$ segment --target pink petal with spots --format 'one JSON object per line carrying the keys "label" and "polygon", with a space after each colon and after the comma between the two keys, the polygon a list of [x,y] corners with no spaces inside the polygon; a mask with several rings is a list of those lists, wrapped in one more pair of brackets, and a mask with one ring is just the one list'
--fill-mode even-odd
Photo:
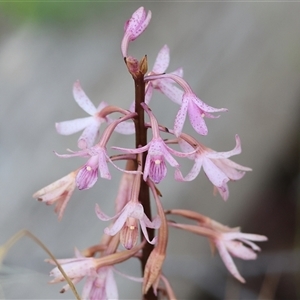
{"label": "pink petal with spots", "polygon": [[[186,153],[195,151],[194,150],[194,149],[190,144],[183,140],[184,139],[179,138],[178,140],[178,144],[183,152]],[[195,154],[193,155],[194,154],[190,155],[189,156],[190,159],[194,159],[195,158]]]}
{"label": "pink petal with spots", "polygon": [[96,121],[98,120],[93,119],[91,123],[86,127],[81,135],[78,140],[78,147],[81,149],[89,148],[93,146],[96,138],[99,132],[100,122]]}
{"label": "pink petal with spots", "polygon": [[208,105],[202,101],[193,94],[192,94],[187,95],[187,96],[191,102],[195,103],[195,105],[199,107],[203,112],[224,112],[229,110],[225,108],[223,108],[218,109],[213,107],[212,107]]}
{"label": "pink petal with spots", "polygon": [[175,119],[174,126],[174,132],[177,137],[181,134],[184,124],[185,121],[188,108],[188,99],[187,99],[184,97],[183,96],[181,107],[178,112]]}
{"label": "pink petal with spots", "polygon": [[202,163],[203,167],[203,169],[209,179],[215,186],[219,187],[223,186],[224,182],[228,182],[229,180],[225,174],[216,166],[213,162],[206,158],[204,158]]}
{"label": "pink petal with spots", "polygon": [[146,16],[146,11],[144,7],[140,7],[137,11],[134,12],[132,16],[125,24],[124,28],[125,34],[129,36],[129,41],[134,41],[139,35],[143,33],[143,32],[147,27],[151,19],[151,11],[148,11],[148,13]]}
{"label": "pink petal with spots", "polygon": [[115,131],[121,134],[127,135],[131,135],[131,134],[135,133],[135,128],[134,123],[130,121],[126,122],[125,121],[121,123],[116,126]]}
{"label": "pink petal with spots", "polygon": [[229,196],[229,191],[227,183],[226,182],[228,181],[224,181],[222,185],[218,187],[217,188],[220,195],[224,201],[227,201]]}
{"label": "pink petal with spots", "polygon": [[153,67],[152,71],[157,74],[160,74],[165,72],[169,64],[170,58],[169,53],[169,49],[167,45],[164,45],[160,51],[159,52]]}
{"label": "pink petal with spots", "polygon": [[201,114],[202,114],[201,110],[192,102],[189,102],[188,109],[188,113],[191,125],[197,133],[203,135],[207,135],[208,131],[207,127],[203,118]]}
{"label": "pink petal with spots", "polygon": [[87,127],[87,126],[93,122],[93,117],[87,117],[83,118],[80,118],[72,120],[67,121],[59,122],[55,124],[57,132],[60,134],[65,135],[70,135],[77,132],[82,130]]}
{"label": "pink petal with spots", "polygon": [[91,115],[94,115],[96,112],[97,111],[94,105],[82,89],[80,84],[79,81],[76,81],[73,86],[73,95],[75,100],[80,107],[86,112]]}
{"label": "pink petal with spots", "polygon": [[202,157],[198,157],[200,158],[196,159],[194,164],[190,172],[183,178],[183,177],[180,171],[175,170],[175,179],[179,181],[191,181],[195,179],[199,174],[201,170],[203,158]]}
{"label": "pink petal with spots", "polygon": [[235,136],[236,141],[236,145],[234,149],[230,151],[222,152],[218,152],[212,151],[208,152],[206,156],[209,158],[218,159],[228,158],[232,156],[240,154],[242,150],[241,148],[241,144],[240,139],[238,135]]}
{"label": "pink petal with spots", "polygon": [[100,173],[101,178],[104,178],[109,180],[111,179],[111,175],[108,168],[107,162],[107,158],[106,151],[103,149],[102,148],[99,152],[98,157],[98,165],[100,172]]}
{"label": "pink petal with spots", "polygon": [[167,79],[160,79],[162,80],[158,80],[157,87],[161,92],[171,100],[177,104],[182,105],[183,91],[176,86],[170,82],[167,81]]}

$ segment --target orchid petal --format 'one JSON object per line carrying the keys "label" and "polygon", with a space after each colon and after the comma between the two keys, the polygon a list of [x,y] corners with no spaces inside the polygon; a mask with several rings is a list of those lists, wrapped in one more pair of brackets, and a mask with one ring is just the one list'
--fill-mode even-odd
{"label": "orchid petal", "polygon": [[82,292],[81,297],[82,300],[86,300],[89,299],[89,296],[92,290],[95,278],[94,278],[90,276],[89,275],[86,279]]}
{"label": "orchid petal", "polygon": [[97,108],[97,112],[99,112],[104,109],[104,108],[108,106],[108,105],[105,101],[101,101],[103,102],[100,102]]}
{"label": "orchid petal", "polygon": [[192,94],[188,94],[187,96],[191,102],[192,102],[204,112],[208,112],[206,113],[213,112],[225,112],[229,110],[225,108],[222,108],[218,109],[210,106],[205,103],[199,99],[196,95]]}
{"label": "orchid petal", "polygon": [[151,158],[148,152],[148,156],[147,154],[144,170],[143,175],[143,180],[146,181],[149,175],[151,162]]}
{"label": "orchid petal", "polygon": [[78,147],[81,149],[89,148],[92,147],[98,134],[99,130],[100,124],[97,120],[93,119],[91,123],[86,127],[81,135],[78,140]]}
{"label": "orchid petal", "polygon": [[222,235],[224,239],[225,240],[240,239],[244,239],[254,241],[266,241],[267,239],[267,237],[262,235],[257,234],[253,234],[238,232],[227,232]]}
{"label": "orchid petal", "polygon": [[228,186],[225,180],[222,185],[219,187],[217,187],[218,191],[222,198],[222,199],[226,201],[227,200],[228,200],[229,195],[229,191]]}
{"label": "orchid petal", "polygon": [[93,117],[87,117],[83,118],[79,118],[77,119],[60,122],[57,122],[55,125],[57,132],[62,135],[70,135],[79,131],[85,128],[92,123],[93,119]]}
{"label": "orchid petal", "polygon": [[245,279],[241,276],[232,258],[226,248],[226,247],[222,241],[216,241],[215,244],[218,249],[220,256],[229,272],[237,279],[241,282],[244,283],[245,283]]}
{"label": "orchid petal", "polygon": [[107,156],[105,150],[103,150],[99,153],[98,158],[98,167],[100,171],[100,175],[102,179],[103,178],[110,180],[111,179],[111,175],[109,171],[106,158],[107,158]]}
{"label": "orchid petal", "polygon": [[165,147],[162,147],[162,152],[164,157],[167,161],[172,167],[179,167],[179,164],[178,163],[169,152],[167,147],[164,145],[163,146]]}
{"label": "orchid petal", "polygon": [[168,45],[164,45],[158,54],[152,70],[154,73],[159,74],[164,73],[166,70],[169,64],[170,58]]}
{"label": "orchid petal", "polygon": [[165,149],[172,154],[182,158],[194,156],[197,151],[197,149],[191,148],[193,149],[189,152],[180,152],[173,149],[168,146],[164,143],[164,145]]}
{"label": "orchid petal", "polygon": [[79,190],[85,190],[90,188],[94,186],[98,179],[98,168],[92,168],[88,165],[81,168],[76,177],[76,184]]}
{"label": "orchid petal", "polygon": [[242,242],[236,241],[228,241],[230,242],[226,242],[226,246],[231,255],[232,255],[241,259],[246,260],[253,260],[257,258],[257,255],[252,249],[245,246],[244,246]]}
{"label": "orchid petal", "polygon": [[135,128],[134,123],[129,121],[130,122],[125,122],[125,121],[121,123],[116,126],[115,131],[121,134],[127,135],[131,135],[131,134],[135,133]]}
{"label": "orchid petal", "polygon": [[[183,152],[185,153],[192,152],[194,149],[189,143],[185,141],[181,138],[178,139],[178,144]],[[195,157],[195,155],[190,155],[189,158],[194,159]]]}
{"label": "orchid petal", "polygon": [[123,211],[123,210],[119,213],[116,215],[112,217],[107,216],[100,208],[100,207],[97,203],[95,206],[95,211],[98,218],[103,221],[107,221],[117,218]]}
{"label": "orchid petal", "polygon": [[176,175],[175,179],[181,181],[191,181],[195,179],[199,174],[200,173],[203,161],[203,159],[204,158],[200,157],[196,159],[194,164],[190,172],[183,178],[177,177]]}
{"label": "orchid petal", "polygon": [[118,232],[119,232],[132,212],[133,208],[133,206],[128,203],[121,212],[120,214],[114,223],[110,228],[106,227],[104,232],[109,235],[113,236]]}
{"label": "orchid petal", "polygon": [[179,105],[181,105],[184,92],[176,86],[171,82],[170,82],[166,79],[162,79],[158,81],[157,85],[157,89],[159,90],[166,96],[175,103]]}
{"label": "orchid petal", "polygon": [[153,91],[153,86],[150,82],[147,89],[146,88],[145,97],[145,103],[148,105],[149,104],[152,97]]}
{"label": "orchid petal", "polygon": [[181,134],[183,126],[185,121],[188,108],[188,105],[189,103],[187,98],[183,97],[181,107],[178,112],[175,119],[174,126],[174,132],[177,137]]}
{"label": "orchid petal", "polygon": [[106,295],[107,299],[119,299],[118,291],[116,282],[114,278],[113,271],[112,267],[108,267],[107,270],[105,286]]}
{"label": "orchid petal", "polygon": [[222,152],[208,152],[207,155],[208,158],[219,159],[228,158],[230,157],[241,153],[241,144],[240,139],[238,135],[235,136],[236,141],[236,145],[235,148],[230,151]]}
{"label": "orchid petal", "polygon": [[[117,166],[105,152],[106,158],[115,168],[124,173],[131,174],[137,174],[141,172],[137,171],[131,171],[123,169]],[[111,178],[106,178],[109,179]]]}
{"label": "orchid petal", "polygon": [[94,115],[97,111],[97,110],[94,105],[82,89],[79,81],[76,81],[73,86],[73,95],[75,100],[80,107],[86,112],[91,115]]}
{"label": "orchid petal", "polygon": [[67,177],[69,177],[69,175],[66,176],[66,180],[61,179],[61,181],[57,181],[45,187],[34,194],[33,193],[33,198],[35,198],[41,201],[50,203],[49,200],[53,198],[56,198],[61,195],[64,190],[71,184],[69,183],[71,182],[67,181]]}
{"label": "orchid petal", "polygon": [[242,171],[252,171],[252,169],[248,167],[243,166],[232,161],[228,159],[217,160],[213,159],[211,160],[216,161],[218,161],[222,167],[227,168],[227,169],[232,168]]}
{"label": "orchid petal", "polygon": [[89,157],[88,150],[90,149],[84,149],[76,152],[69,150],[70,151],[73,153],[69,154],[60,154],[55,151],[54,150],[55,155],[56,155],[61,158],[79,157]]}
{"label": "orchid petal", "polygon": [[149,144],[148,144],[144,146],[136,149],[131,149],[119,147],[113,146],[112,149],[123,151],[127,153],[135,154],[140,153],[142,153],[148,150],[149,148]]}
{"label": "orchid petal", "polygon": [[[211,159],[211,160],[218,168],[222,170],[225,175],[231,180],[238,180],[242,178],[245,174],[245,172],[234,168],[235,167],[229,167],[225,164],[224,160],[219,160]],[[244,167],[248,170],[246,171],[252,171],[250,170],[252,169]],[[237,165],[239,164],[234,164]],[[231,160],[230,162],[232,162]],[[243,167],[242,165],[241,167]]]}
{"label": "orchid petal", "polygon": [[216,166],[213,162],[206,158],[204,158],[202,162],[203,168],[203,169],[205,173],[209,179],[215,186],[219,187],[223,186],[224,182],[228,182],[229,180],[225,174]]}
{"label": "orchid petal", "polygon": [[146,227],[154,229],[156,229],[160,228],[161,224],[161,219],[158,215],[152,220],[154,221],[150,221],[150,220],[144,213],[143,220],[144,224],[145,222]]}
{"label": "orchid petal", "polygon": [[146,238],[147,242],[153,245],[155,244],[157,238],[155,237],[150,241],[148,233],[146,227],[145,223],[144,223],[141,219],[140,224],[144,237]]}
{"label": "orchid petal", "polygon": [[203,118],[201,110],[198,108],[196,104],[191,101],[189,103],[188,109],[188,113],[191,125],[197,133],[203,135],[207,135],[208,131],[207,127]]}
{"label": "orchid petal", "polygon": [[181,68],[176,69],[175,71],[171,72],[171,74],[176,75],[180,77],[183,77],[183,69]]}

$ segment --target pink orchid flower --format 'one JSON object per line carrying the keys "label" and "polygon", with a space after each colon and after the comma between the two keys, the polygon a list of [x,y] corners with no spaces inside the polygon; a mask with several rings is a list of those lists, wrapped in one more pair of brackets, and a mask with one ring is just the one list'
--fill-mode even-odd
{"label": "pink orchid flower", "polygon": [[[148,105],[150,102],[154,89],[158,90],[174,102],[181,105],[182,101],[183,91],[176,86],[172,80],[167,78],[162,79],[150,80],[146,86],[145,97],[145,103]],[[164,45],[158,54],[153,67],[152,71],[147,74],[147,76],[166,73],[165,72],[168,67],[170,59],[169,50],[168,46]],[[181,67],[175,71],[171,73],[181,77],[183,76],[183,71]],[[131,108],[130,106],[130,111],[135,111],[135,103],[132,103]]]}
{"label": "pink orchid flower", "polygon": [[[75,249],[75,258],[63,259],[57,259],[58,262],[62,267],[66,274],[74,284],[82,280],[85,276],[89,276],[93,277],[97,276],[97,270],[99,259],[94,258],[90,257],[83,257],[77,249]],[[58,268],[57,266],[50,272],[50,276],[55,277],[49,283],[57,283],[66,280]],[[69,285],[67,283],[60,292],[63,293],[69,289]],[[55,261],[48,259],[45,261],[55,265]]]}
{"label": "pink orchid flower", "polygon": [[130,280],[137,282],[142,282],[143,278],[139,278],[128,275],[118,271],[115,267],[111,266],[102,267],[97,270],[97,277],[87,277],[85,284],[83,288],[81,299],[84,300],[118,300],[119,298],[118,290],[116,281],[114,277],[114,272]]}
{"label": "pink orchid flower", "polygon": [[125,230],[125,236],[129,234],[126,233],[127,229],[135,232],[130,240],[122,239],[121,238],[121,242],[126,249],[130,249],[137,243],[138,234],[136,222],[139,221],[142,231],[147,241],[151,244],[155,244],[156,238],[151,241],[150,242],[146,227],[154,229],[158,229],[161,224],[160,218],[158,216],[151,222],[144,212],[144,209],[141,203],[140,203],[135,200],[130,200],[125,206],[119,213],[112,217],[109,217],[101,211],[100,207],[96,204],[95,210],[97,215],[100,220],[105,221],[116,219],[113,225],[109,229],[109,227],[105,228],[104,232],[108,235],[114,236],[116,234],[121,230]]}
{"label": "pink orchid flower", "polygon": [[[78,147],[81,149],[89,148],[93,145],[98,135],[100,127],[102,123],[110,123],[113,121],[106,115],[110,112],[104,110],[108,105],[107,103],[101,102],[97,109],[82,89],[79,81],[76,81],[73,86],[73,94],[74,98],[77,103],[84,111],[90,115],[90,117],[80,118],[72,120],[56,123],[57,132],[63,135],[70,135],[77,132],[84,130],[78,140]],[[132,134],[132,126],[122,126],[120,123],[116,130],[118,132],[124,134]]]}
{"label": "pink orchid flower", "polygon": [[[257,255],[255,251],[260,251],[261,249],[254,243],[251,241],[266,241],[267,237],[261,235],[255,234],[249,234],[238,232],[228,232],[226,233],[221,233],[218,237],[214,239],[215,246],[217,247],[219,254],[229,272],[238,280],[243,283],[245,283],[245,279],[241,276],[231,256],[231,255],[239,258],[245,260],[253,260],[257,258]],[[247,246],[243,245],[246,244]]]}
{"label": "pink orchid flower", "polygon": [[[75,258],[63,259],[57,259],[57,261],[60,265],[73,284],[80,282],[86,276],[86,282],[83,289],[82,299],[118,299],[118,293],[116,283],[112,272],[113,270],[119,273],[125,277],[135,281],[140,281],[142,280],[121,273],[114,269],[114,265],[122,262],[134,256],[144,245],[143,243],[127,251],[122,251],[115,253],[105,255],[99,258],[89,257],[84,257],[75,247]],[[55,278],[49,282],[51,283],[56,283],[65,281],[65,278],[57,266],[50,272],[50,276]],[[71,287],[67,283],[60,292],[64,293]],[[56,266],[56,262],[51,259],[46,259],[45,261]],[[97,298],[98,295],[104,296]]]}
{"label": "pink orchid flower", "polygon": [[117,125],[124,121],[133,117],[136,113],[129,113],[121,118],[115,121],[106,128],[101,139],[99,143],[92,147],[82,150],[75,152],[68,150],[74,153],[70,154],[65,154],[61,155],[56,153],[57,156],[65,158],[80,156],[81,157],[90,157],[88,161],[81,167],[76,177],[76,183],[77,187],[81,190],[88,189],[94,186],[98,178],[99,170],[101,178],[111,179],[111,175],[108,168],[107,161],[108,161],[115,167],[120,171],[135,174],[137,171],[127,171],[122,169],[115,165],[107,153],[106,145],[113,131]]}
{"label": "pink orchid flower", "polygon": [[[163,139],[160,137],[159,128],[157,121],[151,111],[145,103],[141,103],[142,106],[149,115],[152,129],[153,137],[151,141],[146,145],[142,147],[135,149],[129,149],[118,147],[112,147],[113,149],[117,149],[128,153],[135,154],[142,153],[148,150],[143,176],[144,181],[146,181],[148,176],[156,184],[160,182],[164,179],[167,173],[167,169],[165,159],[172,167],[179,168],[179,164],[176,161],[171,154],[181,157],[186,157],[190,154],[178,152],[167,146]],[[195,153],[194,149],[191,153]]]}
{"label": "pink orchid flower", "polygon": [[[260,241],[260,242],[268,240],[266,236],[255,234],[249,234],[240,232],[238,228],[228,228],[227,232],[223,232],[215,228],[210,228],[199,225],[179,224],[180,223],[169,222],[169,225],[173,227],[178,228],[203,236],[207,237],[218,250],[221,258],[229,272],[238,280],[243,283],[245,283],[245,279],[241,276],[231,256],[234,256],[244,260],[253,260],[257,258],[256,252],[262,250],[252,241]],[[222,228],[225,229],[225,226]]]}
{"label": "pink orchid flower", "polygon": [[[146,93],[151,95],[153,90],[154,89],[158,90],[174,102],[181,105],[182,101],[183,91],[177,87],[171,79],[165,78],[161,78],[163,79],[158,79],[150,81]],[[170,57],[168,45],[164,45],[159,52],[154,64],[152,71],[147,75],[164,74],[169,65]],[[170,73],[181,77],[183,76],[183,71],[181,67],[175,71]]]}
{"label": "pink orchid flower", "polygon": [[60,179],[56,181],[45,187],[33,194],[33,198],[35,198],[39,201],[43,202],[49,205],[55,204],[55,211],[58,215],[58,219],[61,220],[63,216],[64,211],[73,193],[76,186],[75,179],[77,175],[79,170],[77,170],[72,172]]}
{"label": "pink orchid flower", "polygon": [[[228,200],[229,192],[227,183],[231,180],[235,181],[240,179],[244,176],[246,171],[250,171],[253,169],[246,167],[242,166],[228,159],[230,157],[241,153],[241,145],[240,140],[238,135],[235,136],[236,140],[236,145],[234,149],[230,151],[226,152],[217,152],[199,143],[191,137],[184,134],[180,135],[188,140],[189,140],[191,144],[198,145],[198,149],[195,153],[188,156],[189,158],[194,160],[195,162],[191,170],[187,176],[183,177],[179,169],[175,170],[175,176],[176,180],[181,181],[190,181],[196,178],[200,172],[202,167],[205,173],[214,186],[217,188],[220,194],[224,200]],[[181,137],[178,142],[181,148],[185,152],[189,152],[192,148],[188,142],[184,141]]]}
{"label": "pink orchid flower", "polygon": [[205,103],[198,98],[192,90],[186,81],[176,74],[162,74],[160,75],[155,75],[145,76],[145,81],[150,81],[162,79],[170,79],[174,81],[182,87],[184,91],[182,97],[181,106],[176,116],[174,124],[174,132],[177,137],[181,134],[186,117],[187,113],[188,114],[190,122],[195,131],[199,134],[203,135],[207,135],[208,131],[207,127],[204,120],[204,117],[211,118],[217,118],[220,116],[215,116],[210,113],[227,111],[227,109],[223,108],[218,109],[210,106]]}
{"label": "pink orchid flower", "polygon": [[127,57],[127,51],[129,43],[130,42],[134,41],[136,38],[142,34],[149,24],[152,16],[151,11],[148,11],[148,14],[146,14],[146,9],[145,11],[144,7],[141,7],[134,12],[129,20],[127,20],[124,26],[124,34],[121,45],[121,50],[123,57]]}
{"label": "pink orchid flower", "polygon": [[81,298],[83,299],[96,300],[101,299],[105,300],[114,299],[119,299],[117,284],[116,283],[113,272],[114,268],[111,266],[99,268],[96,276],[92,276],[88,277],[84,286],[83,289]]}

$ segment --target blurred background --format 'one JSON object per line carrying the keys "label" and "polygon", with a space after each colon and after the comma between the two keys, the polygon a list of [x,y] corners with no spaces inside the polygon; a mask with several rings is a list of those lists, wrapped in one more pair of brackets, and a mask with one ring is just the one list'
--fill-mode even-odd
{"label": "blurred background", "polygon": [[[72,98],[72,85],[78,78],[84,90],[96,106],[102,101],[128,108],[134,97],[133,82],[125,67],[120,51],[124,23],[139,6],[143,5],[153,13],[152,21],[144,34],[129,46],[129,54],[139,58],[146,54],[151,68],[158,52],[165,43],[170,47],[171,61],[168,72],[183,66],[185,78],[199,97],[211,106],[228,108],[229,112],[214,120],[207,120],[209,135],[198,140],[216,151],[226,151],[235,147],[234,134],[240,134],[243,151],[234,161],[253,168],[241,181],[229,184],[230,196],[226,203],[218,196],[213,196],[213,187],[203,173],[193,182],[184,184],[173,181],[173,170],[169,168],[167,179],[160,184],[165,209],[183,208],[197,211],[231,227],[241,226],[244,232],[268,235],[269,241],[259,245],[262,249],[257,260],[248,262],[235,260],[240,271],[247,281],[244,285],[231,278],[218,255],[212,257],[207,240],[182,231],[170,230],[170,240],[163,273],[169,278],[179,299],[299,299],[300,242],[299,231],[300,209],[299,157],[300,67],[300,3],[292,3],[172,2],[138,2],[107,1],[95,2],[0,2],[0,244],[25,227],[41,239],[57,258],[72,257],[74,246],[83,249],[98,242],[106,224],[97,219],[93,209],[97,202],[108,215],[114,214],[114,203],[120,172],[111,168],[113,181],[100,180],[92,190],[75,191],[62,219],[59,223],[53,209],[31,198],[34,192],[67,174],[85,162],[82,158],[64,159],[56,157],[53,152],[65,153],[66,147],[76,150],[79,134],[66,137],[57,134],[53,123],[86,116]],[[13,247],[5,259],[0,275],[0,299],[73,299],[73,293],[59,294],[62,285],[48,285],[48,274],[52,267],[43,262],[48,255],[28,238],[24,238]],[[171,127],[178,107],[156,91],[151,104],[155,114],[166,125]],[[116,275],[121,299],[140,299],[140,286]],[[138,262],[132,261],[117,267],[135,277],[140,275]],[[130,147],[133,138],[115,135],[110,144]],[[195,135],[187,123],[185,130]]]}

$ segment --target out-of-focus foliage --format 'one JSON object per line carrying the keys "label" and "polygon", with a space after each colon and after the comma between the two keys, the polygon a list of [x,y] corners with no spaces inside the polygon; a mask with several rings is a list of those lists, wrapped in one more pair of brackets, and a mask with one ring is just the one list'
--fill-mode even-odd
{"label": "out-of-focus foliage", "polygon": [[55,25],[71,26],[75,22],[84,23],[87,19],[92,18],[102,17],[106,15],[114,8],[116,3],[111,3],[107,0],[99,2],[91,2],[87,0],[78,1],[74,0],[74,1],[31,1],[22,0],[16,2],[12,1],[0,2],[0,14],[14,23],[19,24],[23,22],[32,22],[38,25],[47,23],[52,25],[57,24]]}

